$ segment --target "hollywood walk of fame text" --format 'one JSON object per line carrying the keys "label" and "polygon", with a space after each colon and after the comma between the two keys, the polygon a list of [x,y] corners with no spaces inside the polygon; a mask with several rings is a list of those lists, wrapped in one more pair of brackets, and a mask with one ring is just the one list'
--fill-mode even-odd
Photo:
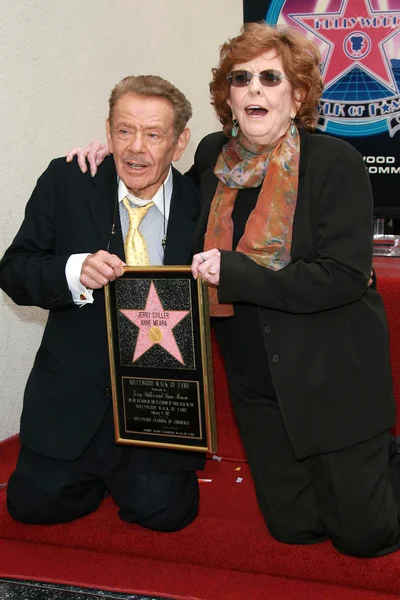
{"label": "hollywood walk of fame text", "polygon": [[123,377],[123,389],[126,425],[126,430],[131,432],[193,438],[201,438],[201,428],[198,401],[198,383],[194,381],[176,381],[172,380]]}

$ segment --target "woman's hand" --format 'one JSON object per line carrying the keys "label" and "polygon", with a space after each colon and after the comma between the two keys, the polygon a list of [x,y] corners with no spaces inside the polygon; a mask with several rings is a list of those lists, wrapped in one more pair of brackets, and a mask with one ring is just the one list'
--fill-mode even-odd
{"label": "woman's hand", "polygon": [[221,255],[219,249],[211,249],[211,250],[198,253],[193,258],[191,268],[193,276],[196,280],[199,274],[205,282],[212,285],[218,286],[219,284],[220,277]]}
{"label": "woman's hand", "polygon": [[367,287],[370,287],[372,284],[373,282],[374,272],[372,268],[371,271],[370,277],[368,282]]}
{"label": "woman's hand", "polygon": [[85,148],[77,147],[70,151],[66,156],[67,162],[71,162],[75,155],[77,156],[79,166],[82,172],[86,174],[87,168],[86,160],[89,162],[90,170],[92,177],[96,174],[98,165],[102,163],[106,156],[110,154],[107,144],[101,142],[96,140],[88,144]]}

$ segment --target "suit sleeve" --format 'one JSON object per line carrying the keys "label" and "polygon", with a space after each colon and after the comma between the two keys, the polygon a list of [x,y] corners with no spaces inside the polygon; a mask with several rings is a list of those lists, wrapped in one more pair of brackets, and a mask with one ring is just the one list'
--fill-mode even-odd
{"label": "suit sleeve", "polygon": [[[221,274],[218,294],[221,303],[242,302],[251,303],[262,307],[281,310],[291,313],[309,313],[331,309],[356,301],[365,293],[372,266],[372,229],[373,203],[370,182],[361,156],[353,147],[347,147],[331,168],[319,195],[313,224],[317,257],[312,261],[296,260],[277,272],[259,265],[242,252],[221,251]],[[318,171],[318,163],[312,167]]]}
{"label": "suit sleeve", "polygon": [[65,275],[65,267],[69,256],[56,254],[55,230],[56,226],[56,205],[57,193],[56,162],[52,161],[47,169],[39,179],[30,199],[26,207],[24,220],[15,238],[10,246],[6,251],[0,263],[0,286],[12,299],[18,305],[33,305],[47,309],[64,306],[73,303]]}

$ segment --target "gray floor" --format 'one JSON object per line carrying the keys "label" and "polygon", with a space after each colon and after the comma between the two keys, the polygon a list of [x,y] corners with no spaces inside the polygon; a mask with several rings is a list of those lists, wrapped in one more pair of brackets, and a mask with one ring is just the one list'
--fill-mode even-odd
{"label": "gray floor", "polygon": [[0,600],[89,600],[93,599],[112,600],[169,600],[164,597],[163,598],[151,596],[124,594],[86,588],[67,586],[29,581],[20,581],[12,579],[0,579]]}

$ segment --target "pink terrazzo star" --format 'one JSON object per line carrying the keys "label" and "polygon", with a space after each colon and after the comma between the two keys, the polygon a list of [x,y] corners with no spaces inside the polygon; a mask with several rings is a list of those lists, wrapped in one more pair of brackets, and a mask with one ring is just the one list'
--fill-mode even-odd
{"label": "pink terrazzo star", "polygon": [[139,332],[134,353],[132,362],[134,362],[155,344],[159,344],[169,353],[181,363],[184,364],[182,357],[174,336],[172,330],[190,311],[164,310],[153,282],[151,282],[145,308],[140,310],[126,309],[120,309],[120,312],[139,328]]}

